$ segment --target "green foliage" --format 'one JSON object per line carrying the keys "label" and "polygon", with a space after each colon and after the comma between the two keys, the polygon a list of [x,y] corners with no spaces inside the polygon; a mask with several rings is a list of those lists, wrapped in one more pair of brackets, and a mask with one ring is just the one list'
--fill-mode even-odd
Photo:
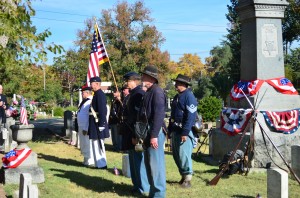
{"label": "green foliage", "polygon": [[55,107],[53,110],[54,117],[55,116],[63,117],[64,113],[64,109],[61,107]]}
{"label": "green foliage", "polygon": [[296,89],[300,89],[300,48],[294,48],[296,49],[291,49],[291,52],[287,55],[286,55],[285,76],[292,81],[294,86]]}
{"label": "green foliage", "polygon": [[232,87],[234,84],[233,80],[230,77],[226,72],[216,72],[214,76],[213,76],[211,80],[212,80],[212,84],[214,85],[217,90],[217,94],[214,96],[221,97],[223,101],[226,101],[226,99],[228,96]]}
{"label": "green foliage", "polygon": [[291,44],[293,41],[298,40],[299,42],[300,36],[300,12],[300,1],[291,0],[287,0],[289,4],[286,9],[285,12],[285,17],[283,21],[283,41],[286,45],[289,43]]}
{"label": "green foliage", "polygon": [[74,112],[78,110],[78,107],[74,106],[70,106],[68,107],[67,107],[63,110],[67,111],[65,110],[73,111],[74,111]]}
{"label": "green foliage", "polygon": [[201,98],[212,96],[213,94],[215,97],[217,93],[216,90],[215,86],[212,84],[211,79],[211,78],[204,76],[200,78],[198,82],[198,86],[194,86],[194,93],[196,97],[196,98],[203,99]]}
{"label": "green foliage", "polygon": [[240,70],[241,50],[241,26],[236,8],[238,4],[238,0],[229,0],[231,1],[231,5],[227,5],[228,11],[226,15],[226,17],[230,23],[230,28],[227,28],[228,34],[226,35],[227,41],[226,39],[226,44],[230,47],[232,55],[232,57],[228,63],[227,67],[228,69],[228,73],[233,81],[236,82],[240,80]]}
{"label": "green foliage", "polygon": [[210,97],[206,97],[200,100],[198,106],[199,111],[202,116],[204,122],[213,121],[215,121],[217,117],[219,117],[221,111],[222,105],[222,100],[217,98],[213,96],[208,96]]}

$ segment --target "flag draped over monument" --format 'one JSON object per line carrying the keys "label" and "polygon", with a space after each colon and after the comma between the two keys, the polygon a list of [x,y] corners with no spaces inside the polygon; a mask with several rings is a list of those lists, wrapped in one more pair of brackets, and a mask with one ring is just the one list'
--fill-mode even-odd
{"label": "flag draped over monument", "polygon": [[87,85],[89,85],[90,78],[97,76],[99,76],[99,70],[98,66],[110,60],[109,59],[109,58],[105,48],[104,43],[102,39],[100,31],[97,25],[95,25],[95,30],[93,36],[92,44],[91,49],[89,63],[87,77]]}

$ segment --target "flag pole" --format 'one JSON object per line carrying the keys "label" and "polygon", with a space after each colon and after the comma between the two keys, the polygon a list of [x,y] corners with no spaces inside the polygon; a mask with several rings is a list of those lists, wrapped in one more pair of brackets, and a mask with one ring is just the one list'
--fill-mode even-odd
{"label": "flag pole", "polygon": [[98,25],[95,16],[94,19],[96,24],[97,30],[103,44],[104,49],[106,52],[108,59],[108,61],[110,68],[112,74],[116,89],[117,92],[119,92],[115,77],[113,69],[111,65],[111,63],[107,52],[105,48],[104,41],[102,38],[102,36]]}

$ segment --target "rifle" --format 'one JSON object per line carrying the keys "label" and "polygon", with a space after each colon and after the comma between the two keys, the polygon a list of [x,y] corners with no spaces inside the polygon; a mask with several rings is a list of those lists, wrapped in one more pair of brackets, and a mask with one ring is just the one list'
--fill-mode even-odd
{"label": "rifle", "polygon": [[[277,147],[271,139],[270,137],[263,128],[259,121],[258,121],[256,117],[254,117],[254,119],[258,124],[261,131],[262,135],[266,135],[268,139],[271,143],[283,161],[291,173],[299,184],[300,184],[300,180],[294,171],[289,165],[284,158],[283,155],[282,155]],[[254,111],[254,108],[250,101],[244,92],[242,90],[242,92],[246,98],[248,102]]]}
{"label": "rifle", "polygon": [[[198,149],[197,150],[196,155],[198,156],[199,153],[201,148],[206,141],[207,138],[210,137],[212,132],[213,128],[211,127],[208,132],[208,133],[203,140],[200,145]],[[201,137],[202,136],[198,137],[201,138]],[[206,150],[206,147],[205,148]]]}
{"label": "rifle", "polygon": [[246,132],[250,127],[249,128],[250,124],[250,121],[253,120],[254,116],[254,110],[252,113],[252,116],[248,122],[247,125],[243,131],[239,141],[235,148],[234,149],[227,163],[221,170],[209,183],[209,185],[217,185],[218,182],[222,176],[225,172],[225,171],[229,169],[229,165],[232,163],[234,156],[240,145],[246,133]]}

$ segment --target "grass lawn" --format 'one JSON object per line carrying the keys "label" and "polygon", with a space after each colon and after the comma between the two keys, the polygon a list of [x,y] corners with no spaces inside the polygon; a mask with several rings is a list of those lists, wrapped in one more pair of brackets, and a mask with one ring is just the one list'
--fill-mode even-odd
{"label": "grass lawn", "polygon": [[[73,146],[66,144],[64,141],[53,138],[49,138],[46,140],[39,139],[29,143],[30,148],[38,154],[38,159],[39,165],[43,168],[45,175],[45,183],[38,185],[40,197],[44,198],[105,197],[131,197],[131,179],[120,175],[113,175],[113,167],[116,166],[121,172],[122,164],[122,153],[113,152],[111,143],[107,141],[106,145],[108,166],[108,170],[103,170],[87,168],[82,166],[83,157],[78,149]],[[165,157],[166,161],[167,181],[167,197],[216,197],[220,198],[229,197],[239,197],[246,198],[255,197],[259,192],[262,197],[267,197],[267,177],[266,173],[252,173],[247,176],[237,175],[233,175],[228,178],[221,178],[219,182],[216,186],[208,186],[207,182],[211,180],[218,171],[218,167],[208,165],[201,160],[201,156],[197,157],[193,162],[194,174],[192,182],[192,186],[189,190],[180,188],[177,182],[181,179],[171,153],[166,151]],[[293,180],[289,179],[289,197],[299,197],[300,193],[300,186]],[[18,185],[7,185],[3,186],[9,198],[12,197],[14,191],[18,189]]]}

